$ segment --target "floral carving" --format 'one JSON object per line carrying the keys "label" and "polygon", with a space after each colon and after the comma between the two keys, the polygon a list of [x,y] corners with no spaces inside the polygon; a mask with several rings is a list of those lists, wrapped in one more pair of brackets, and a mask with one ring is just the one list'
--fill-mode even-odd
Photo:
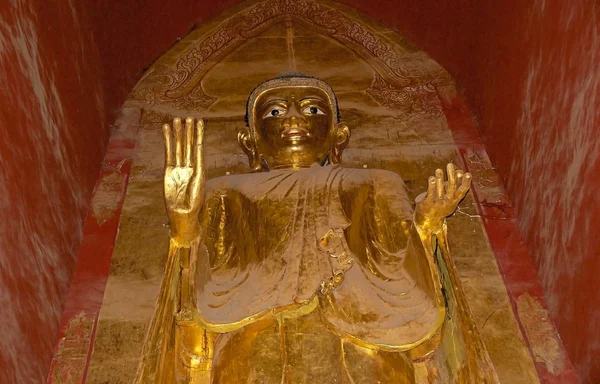
{"label": "floral carving", "polygon": [[435,118],[443,115],[443,110],[435,86],[430,82],[414,86],[409,86],[401,88],[397,88],[384,80],[380,75],[376,74],[375,79],[372,86],[365,92],[381,105],[390,108],[397,109],[401,115],[418,115],[429,118]]}
{"label": "floral carving", "polygon": [[166,113],[167,114],[162,114],[156,111],[144,108],[142,108],[140,120],[140,123],[144,125],[153,125],[158,124],[160,127],[163,124],[167,123],[171,124],[173,122],[174,116],[170,114]]}
{"label": "floral carving", "polygon": [[361,56],[374,59],[382,70],[396,82],[408,86],[418,86],[422,80],[409,74],[402,62],[402,55],[389,45],[338,9],[309,0],[268,0],[260,2],[222,23],[212,34],[195,44],[184,53],[173,66],[155,65],[140,82],[133,94],[134,98],[145,101],[150,104],[167,103],[184,110],[207,110],[217,99],[205,94],[201,85],[201,80],[209,69],[233,49],[248,39],[261,33],[272,26],[286,19],[295,18],[313,25],[325,34],[360,51]]}

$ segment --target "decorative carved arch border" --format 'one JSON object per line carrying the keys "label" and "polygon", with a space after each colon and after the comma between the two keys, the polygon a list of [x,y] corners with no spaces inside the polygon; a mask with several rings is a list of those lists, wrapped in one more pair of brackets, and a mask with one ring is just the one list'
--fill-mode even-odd
{"label": "decorative carved arch border", "polygon": [[[308,26],[350,48],[373,67],[376,72],[375,84],[366,92],[386,107],[397,107],[420,110],[431,105],[430,101],[424,103],[420,98],[415,103],[414,96],[430,94],[436,89],[432,84],[440,79],[433,75],[426,77],[411,76],[402,63],[402,55],[395,50],[398,44],[390,42],[368,29],[345,12],[333,6],[309,0],[267,0],[254,3],[221,23],[215,28],[184,51],[173,67],[161,64],[160,60],[148,71],[135,88],[132,97],[152,104],[165,103],[184,110],[207,110],[217,99],[205,94],[201,86],[201,81],[212,67],[247,40],[257,36],[279,23],[294,22]],[[425,115],[436,116],[441,115],[441,109],[431,108]],[[441,81],[447,82],[447,78]]]}

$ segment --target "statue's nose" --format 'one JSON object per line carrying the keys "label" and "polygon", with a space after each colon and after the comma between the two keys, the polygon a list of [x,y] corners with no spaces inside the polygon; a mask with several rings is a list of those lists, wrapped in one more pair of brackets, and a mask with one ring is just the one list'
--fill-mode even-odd
{"label": "statue's nose", "polygon": [[292,128],[306,125],[307,122],[305,117],[300,112],[296,106],[291,106],[285,116],[284,125],[287,128]]}

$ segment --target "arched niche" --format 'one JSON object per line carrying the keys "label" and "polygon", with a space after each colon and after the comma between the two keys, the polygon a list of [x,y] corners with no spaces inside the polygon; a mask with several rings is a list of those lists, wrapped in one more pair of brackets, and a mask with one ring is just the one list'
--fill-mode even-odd
{"label": "arched niche", "polygon": [[351,127],[353,137],[345,155],[346,164],[389,168],[399,171],[407,182],[420,177],[429,146],[443,145],[436,151],[445,153],[439,164],[451,160],[454,152],[452,137],[443,115],[441,100],[455,93],[453,80],[444,69],[400,34],[346,6],[332,2],[266,0],[245,2],[217,19],[192,31],[149,67],[132,92],[128,104],[144,108],[142,123],[165,123],[173,116],[192,116],[205,118],[208,122],[207,141],[221,144],[209,147],[208,154],[217,168],[235,167],[237,172],[243,170],[245,161],[235,143],[235,130],[243,124],[244,108],[247,96],[258,83],[279,73],[293,70],[303,72],[323,79],[332,85],[340,101],[342,117]]}
{"label": "arched niche", "polygon": [[[216,19],[193,30],[150,66],[125,102],[125,109],[141,110],[141,123],[135,159],[109,280],[98,326],[98,337],[104,341],[96,346],[90,367],[91,382],[112,382],[109,377],[133,378],[139,359],[145,328],[149,322],[163,270],[168,231],[162,196],[163,146],[160,126],[175,116],[203,117],[206,121],[205,153],[208,177],[248,171],[247,159],[236,143],[237,130],[244,125],[246,99],[251,90],[262,81],[283,72],[296,70],[321,78],[331,84],[339,99],[342,117],[352,129],[352,137],[343,157],[343,164],[350,167],[382,168],[398,172],[406,182],[411,199],[425,190],[428,176],[450,161],[460,163],[458,151],[444,114],[443,103],[455,96],[454,81],[442,67],[397,32],[341,4],[325,1],[266,0],[245,2],[231,9]],[[535,382],[535,370],[515,320],[494,256],[470,196],[464,202],[467,212],[450,219],[453,257],[460,266],[458,273],[467,284],[465,299],[473,309],[474,323],[485,328],[482,337],[498,375],[514,383]],[[451,377],[467,374],[478,363],[471,361],[471,368],[461,371],[466,355],[458,355],[442,374]],[[109,347],[127,338],[136,339],[116,353]],[[444,351],[450,351],[457,346],[447,344]],[[510,372],[521,372],[517,379]]]}

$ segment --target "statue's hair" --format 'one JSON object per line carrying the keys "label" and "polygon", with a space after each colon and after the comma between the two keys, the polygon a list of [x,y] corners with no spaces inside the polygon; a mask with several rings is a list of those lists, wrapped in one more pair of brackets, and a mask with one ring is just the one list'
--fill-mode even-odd
{"label": "statue's hair", "polygon": [[337,98],[331,86],[323,80],[298,72],[284,72],[273,78],[263,81],[251,92],[246,105],[246,110],[245,121],[248,127],[253,128],[252,114],[251,112],[259,94],[270,88],[291,85],[309,85],[314,86],[323,90],[329,95],[330,101],[336,114],[336,119],[338,123],[340,120],[340,113]]}

